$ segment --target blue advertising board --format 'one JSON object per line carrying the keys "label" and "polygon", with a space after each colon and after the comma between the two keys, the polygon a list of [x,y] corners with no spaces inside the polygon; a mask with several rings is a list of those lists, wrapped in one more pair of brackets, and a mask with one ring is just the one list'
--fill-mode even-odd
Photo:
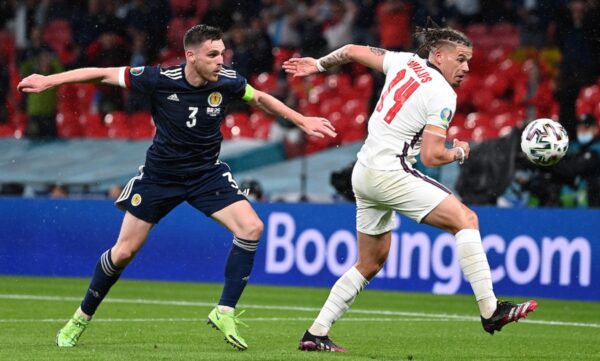
{"label": "blue advertising board", "polygon": [[[491,208],[474,208],[479,216],[482,237],[492,271],[495,291],[500,296],[520,296],[588,300],[600,300],[600,210],[530,209],[503,209]],[[100,254],[113,245],[118,235],[122,214],[107,200],[57,200],[0,198],[0,274],[14,275],[67,276],[90,277]],[[329,287],[355,262],[357,255],[354,204],[281,204],[255,204],[257,211],[265,226],[250,283],[262,284]],[[173,211],[153,229],[144,247],[122,275],[126,278],[210,282],[222,282],[224,261],[231,243],[231,234],[221,226],[186,204]],[[368,287],[378,289],[427,292],[443,294],[471,294],[470,286],[462,276],[455,253],[453,236],[428,226],[418,224],[404,217],[398,217],[398,226],[392,233],[392,245],[388,259],[383,269]]]}

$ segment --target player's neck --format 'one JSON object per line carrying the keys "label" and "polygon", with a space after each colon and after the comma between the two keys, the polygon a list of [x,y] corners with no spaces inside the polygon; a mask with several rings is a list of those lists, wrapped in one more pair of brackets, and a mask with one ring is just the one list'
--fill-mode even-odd
{"label": "player's neck", "polygon": [[191,85],[195,87],[201,87],[207,84],[208,80],[199,75],[197,72],[195,72],[191,66],[185,66],[185,69],[184,74],[187,82]]}

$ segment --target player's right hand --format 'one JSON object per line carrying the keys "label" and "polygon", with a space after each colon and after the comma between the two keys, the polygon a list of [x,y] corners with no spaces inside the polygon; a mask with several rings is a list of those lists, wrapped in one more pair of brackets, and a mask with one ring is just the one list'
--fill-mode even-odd
{"label": "player's right hand", "polygon": [[17,86],[17,90],[27,93],[39,93],[45,91],[53,86],[47,81],[47,77],[42,75],[37,74],[33,74],[21,80]]}
{"label": "player's right hand", "polygon": [[284,62],[282,66],[286,73],[291,74],[295,77],[302,77],[314,74],[320,72],[316,66],[317,60],[311,57],[304,57],[302,58],[292,58]]}

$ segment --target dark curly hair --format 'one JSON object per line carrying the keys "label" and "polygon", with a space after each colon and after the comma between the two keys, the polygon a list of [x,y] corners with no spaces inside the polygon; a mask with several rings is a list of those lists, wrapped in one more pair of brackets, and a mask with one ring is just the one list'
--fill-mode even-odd
{"label": "dark curly hair", "polygon": [[472,47],[472,42],[465,34],[457,30],[447,27],[443,28],[437,27],[416,27],[414,35],[415,38],[423,37],[423,43],[419,49],[425,49],[428,51],[437,47],[440,42],[449,42],[464,45],[468,47]]}

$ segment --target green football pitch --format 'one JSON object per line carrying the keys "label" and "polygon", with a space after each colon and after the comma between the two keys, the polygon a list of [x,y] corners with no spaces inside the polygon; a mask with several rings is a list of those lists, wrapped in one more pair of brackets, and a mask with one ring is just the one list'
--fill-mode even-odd
{"label": "green football pitch", "polygon": [[206,325],[206,316],[218,299],[221,288],[220,284],[157,282],[122,280],[112,290],[75,348],[61,350],[55,346],[55,335],[77,307],[88,284],[88,280],[64,278],[0,277],[0,360],[317,360],[593,360],[600,360],[600,303],[539,299],[538,310],[517,324],[507,325],[503,331],[492,336],[484,332],[479,321],[476,304],[471,296],[448,296],[368,290],[362,293],[349,312],[333,329],[332,338],[350,351],[345,354],[308,353],[297,350],[298,340],[316,315],[328,293],[328,289],[279,287],[249,285],[238,308],[247,310],[242,318],[250,327],[241,329],[250,347],[246,352],[236,351],[224,342],[220,333]]}

